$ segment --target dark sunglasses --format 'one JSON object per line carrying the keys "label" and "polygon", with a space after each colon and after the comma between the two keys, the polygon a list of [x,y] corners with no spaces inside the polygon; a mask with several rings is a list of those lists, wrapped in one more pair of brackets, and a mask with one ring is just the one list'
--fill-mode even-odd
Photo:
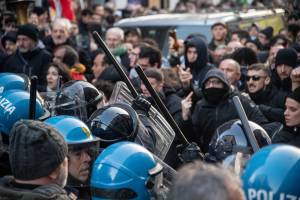
{"label": "dark sunglasses", "polygon": [[259,76],[256,75],[252,76],[246,76],[246,81],[250,81],[251,78],[253,81],[258,81],[262,78],[265,78],[263,76]]}

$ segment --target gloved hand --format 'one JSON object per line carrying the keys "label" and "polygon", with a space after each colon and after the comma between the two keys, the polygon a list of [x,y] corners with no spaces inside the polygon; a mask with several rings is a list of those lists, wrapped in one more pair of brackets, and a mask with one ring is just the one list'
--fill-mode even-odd
{"label": "gloved hand", "polygon": [[151,103],[145,99],[146,98],[142,95],[138,95],[133,101],[132,103],[132,107],[136,112],[141,113],[141,112],[146,115],[149,116],[149,112],[151,107]]}
{"label": "gloved hand", "polygon": [[194,143],[190,143],[187,145],[181,145],[177,146],[177,150],[179,150],[178,155],[180,159],[183,163],[188,163],[193,161],[194,160],[199,159],[204,160],[204,156],[200,148],[197,144],[193,142]]}

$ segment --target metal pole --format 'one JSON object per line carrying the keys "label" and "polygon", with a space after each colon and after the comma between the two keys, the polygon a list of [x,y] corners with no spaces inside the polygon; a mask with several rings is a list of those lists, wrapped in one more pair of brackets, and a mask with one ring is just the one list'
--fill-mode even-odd
{"label": "metal pole", "polygon": [[254,134],[251,129],[248,119],[242,105],[238,96],[234,96],[233,99],[234,104],[237,111],[242,124],[244,128],[246,138],[247,138],[250,144],[251,145],[254,152],[258,151],[260,148],[258,144]]}

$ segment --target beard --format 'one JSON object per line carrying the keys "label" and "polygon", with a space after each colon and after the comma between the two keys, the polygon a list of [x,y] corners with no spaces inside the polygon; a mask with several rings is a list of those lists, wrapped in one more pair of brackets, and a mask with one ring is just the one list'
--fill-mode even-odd
{"label": "beard", "polygon": [[25,53],[29,52],[29,49],[25,48],[20,48],[19,46],[19,50],[21,53]]}
{"label": "beard", "polygon": [[55,45],[65,44],[64,43],[68,40],[64,38],[54,38],[56,39],[52,38]]}

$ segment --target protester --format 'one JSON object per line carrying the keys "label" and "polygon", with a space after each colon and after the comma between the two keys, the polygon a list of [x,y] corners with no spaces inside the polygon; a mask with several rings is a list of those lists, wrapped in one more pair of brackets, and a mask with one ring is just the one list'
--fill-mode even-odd
{"label": "protester", "polygon": [[1,39],[1,43],[7,55],[11,55],[15,53],[17,49],[16,40],[17,39],[16,32],[7,32]]}
{"label": "protester", "polygon": [[236,87],[237,88],[239,88],[239,83],[241,75],[241,71],[240,66],[235,60],[231,59],[224,59],[219,65],[219,69],[224,72],[230,84]]}
{"label": "protester", "polygon": [[1,178],[0,185],[0,197],[6,199],[44,199],[72,199],[63,188],[66,184],[68,171],[68,160],[67,158],[68,148],[63,138],[57,131],[57,130],[42,122],[29,120],[23,120],[16,123],[11,131],[10,138],[9,155],[12,172],[13,177],[9,176]]}
{"label": "protester", "polygon": [[290,94],[287,96],[285,104],[286,108],[284,112],[285,121],[285,125],[282,131],[272,137],[274,138],[272,139],[273,143],[282,143],[289,144],[293,145],[297,147],[300,147],[300,138],[299,134],[300,118],[300,87],[298,87]]}
{"label": "protester", "polygon": [[211,164],[207,164],[197,161],[197,162],[185,165],[179,170],[169,194],[168,199],[173,200],[180,200],[184,199],[195,200],[201,199],[210,200],[244,200],[245,198],[242,188],[241,180],[231,171],[220,166],[215,166]]}
{"label": "protester", "polygon": [[47,78],[46,76],[47,84],[46,91],[49,92],[54,91],[58,91],[60,86],[61,85],[71,80],[71,77],[69,69],[62,63],[50,63],[47,72]]}
{"label": "protester", "polygon": [[56,47],[60,45],[69,45],[73,47],[75,47],[76,46],[74,42],[70,38],[71,24],[69,20],[65,18],[56,18],[52,23],[52,31],[51,36],[46,37],[43,41],[46,47],[46,48],[49,52],[53,52]]}
{"label": "protester", "polygon": [[[185,60],[185,65],[184,69],[180,68],[179,69],[179,76],[183,86],[183,88],[186,92],[185,91],[185,95],[187,94],[192,90],[197,90],[198,91],[200,89],[200,85],[204,77],[207,72],[212,66],[208,64],[208,53],[207,46],[205,43],[199,36],[195,35],[189,35],[185,41],[185,54],[184,52]],[[201,94],[197,95],[201,98]]]}
{"label": "protester", "polygon": [[93,74],[93,78],[92,83],[94,83],[99,79],[100,79],[102,74],[109,65],[108,64],[106,59],[107,59],[104,52],[100,50],[96,50],[94,53],[93,65],[92,68]]}
{"label": "protester", "polygon": [[212,38],[211,42],[208,45],[209,50],[211,50],[212,52],[211,51],[212,55],[214,50],[215,51],[219,46],[226,46],[227,42],[227,36],[228,32],[227,28],[225,24],[221,22],[217,22],[211,26]]}
{"label": "protester", "polygon": [[[232,119],[237,119],[238,117],[235,107],[232,100],[233,96],[237,95],[239,96],[246,113],[249,119],[250,120],[260,125],[268,123],[268,121],[256,106],[253,102],[243,95],[239,95],[236,91],[232,91],[229,83],[224,74],[221,70],[217,69],[211,69],[206,75],[203,81],[201,86],[204,98],[198,101],[193,113],[191,117],[194,132],[190,132],[190,136],[191,140],[197,143],[201,148],[205,152],[207,152],[209,143],[212,137],[214,132],[219,126],[228,121]],[[188,129],[190,130],[190,126]]]}
{"label": "protester", "polygon": [[39,36],[38,31],[36,27],[30,24],[26,24],[19,27],[17,34],[17,47],[18,47],[17,51],[6,59],[3,63],[4,68],[3,70],[4,72],[23,73],[27,74],[29,76],[35,75],[39,77],[38,82],[38,90],[45,86],[46,80],[45,82],[46,77],[47,67],[51,60],[51,54],[47,51],[37,46],[38,44]]}
{"label": "protester", "polygon": [[272,84],[280,90],[290,92],[292,89],[292,82],[290,76],[291,73],[293,69],[297,67],[297,53],[294,49],[290,48],[286,48],[284,49],[280,49],[276,55],[275,60],[275,68],[272,72]]}
{"label": "protester", "polygon": [[267,118],[271,122],[284,122],[284,116],[283,116],[285,100],[288,94],[287,92],[282,91],[278,91],[278,89],[271,84],[271,74],[269,68],[263,64],[252,64],[248,68],[246,79],[247,86],[246,89],[251,98],[259,107],[262,112]]}

